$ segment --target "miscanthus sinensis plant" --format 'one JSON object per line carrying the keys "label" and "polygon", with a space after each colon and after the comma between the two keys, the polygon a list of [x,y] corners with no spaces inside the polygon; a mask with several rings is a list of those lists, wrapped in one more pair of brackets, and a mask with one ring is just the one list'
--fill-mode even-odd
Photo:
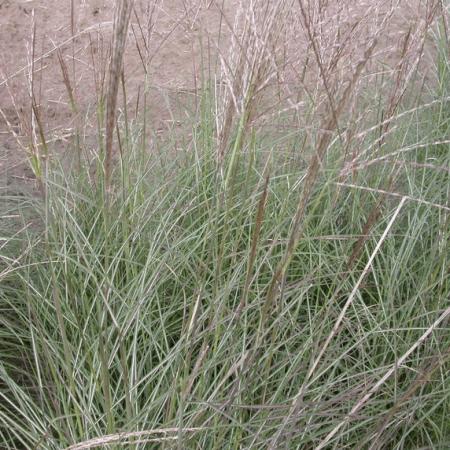
{"label": "miscanthus sinensis plant", "polygon": [[[423,21],[405,35],[391,79],[375,70],[384,31],[395,11],[388,9],[376,24],[368,16],[341,35],[338,29],[321,28],[340,13],[320,3],[311,9],[303,1],[243,4],[234,27],[230,56],[216,60],[223,83],[205,77],[187,134],[148,138],[148,104],[132,117],[126,107],[117,109],[119,87],[126,88],[120,69],[130,13],[129,2],[119,2],[108,83],[97,95],[99,124],[106,120],[106,133],[99,125],[98,152],[89,159],[80,158],[71,171],[54,160],[45,160],[38,175],[42,194],[25,200],[10,198],[4,217],[20,217],[13,228],[2,229],[0,287],[0,447],[7,449],[169,448],[190,449],[447,448],[450,444],[450,327],[449,220],[450,160],[450,105],[447,18],[438,1],[427,9]],[[297,100],[289,93],[288,68],[295,69],[288,38],[295,32],[308,42],[301,81]],[[369,29],[359,51],[348,46],[363,25]],[[70,94],[70,79],[62,56],[59,62]],[[424,59],[432,78],[420,84]],[[351,56],[356,58],[344,77],[340,68]],[[426,54],[427,38],[437,43],[434,53]]]}

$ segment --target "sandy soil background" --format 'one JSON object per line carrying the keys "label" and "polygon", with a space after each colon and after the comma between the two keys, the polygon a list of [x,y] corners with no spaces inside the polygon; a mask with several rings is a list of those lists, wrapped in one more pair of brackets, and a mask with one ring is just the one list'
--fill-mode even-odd
{"label": "sandy soil background", "polygon": [[[14,185],[15,191],[32,180],[32,174],[25,161],[27,156],[13,135],[23,136],[27,134],[26,124],[31,122],[30,95],[30,75],[33,70],[34,90],[48,139],[63,150],[67,148],[72,138],[76,120],[82,120],[85,135],[95,134],[95,80],[99,75],[101,66],[106,64],[108,47],[112,29],[114,0],[21,0],[0,0],[0,128],[0,145],[1,183],[3,187]],[[189,112],[189,106],[200,83],[199,67],[218,54],[225,55],[230,43],[230,31],[239,4],[239,0],[136,0],[133,14],[124,66],[128,89],[128,104],[133,105],[142,93],[145,79],[150,88],[148,100],[153,132],[162,131]],[[388,61],[401,51],[402,37],[423,18],[425,2],[420,0],[398,1],[398,10],[384,38],[391,51]],[[347,20],[349,28],[364,15],[373,2],[369,0],[355,0],[342,2],[336,1],[336,6],[342,7],[345,14],[336,17],[332,20]],[[79,114],[73,115],[64,83],[57,49],[66,63]],[[290,36],[289,52],[300,55],[304,50],[302,36]],[[292,59],[291,67],[286,72],[294,79],[301,69],[301,56]],[[180,104],[186,107],[181,114],[174,114]],[[151,62],[146,66],[142,63],[143,57]],[[380,2],[388,7],[393,1]],[[33,47],[33,29],[35,34]]]}
{"label": "sandy soil background", "polygon": [[[75,125],[57,54],[59,48],[67,66],[77,105],[83,120],[86,134],[94,133],[95,119],[93,108],[95,101],[95,76],[99,77],[100,66],[105,65],[112,28],[114,0],[74,0],[72,12],[70,0],[0,0],[0,108],[4,114],[0,118],[0,162],[4,183],[17,185],[17,179],[25,183],[32,175],[25,161],[25,155],[12,134],[26,135],[23,124],[30,121],[30,77],[32,55],[34,51],[34,92],[38,99],[48,139],[59,142],[63,148],[69,143]],[[232,23],[238,2],[233,0],[218,8],[204,0],[189,3],[182,0],[149,1],[137,0],[131,22],[129,41],[124,63],[128,92],[128,104],[135,104],[138,93],[142,94],[145,78],[151,87],[148,99],[151,121],[155,130],[163,130],[173,118],[174,101],[180,99],[189,100],[198,84],[198,68],[210,42],[217,42],[222,12]],[[142,61],[143,56],[149,59],[147,78]],[[36,31],[34,50],[32,45],[34,26]]]}

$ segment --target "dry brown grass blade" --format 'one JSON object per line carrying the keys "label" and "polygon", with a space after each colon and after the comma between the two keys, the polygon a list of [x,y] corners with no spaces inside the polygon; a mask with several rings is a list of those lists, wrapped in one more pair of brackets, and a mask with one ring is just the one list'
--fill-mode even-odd
{"label": "dry brown grass blade", "polygon": [[113,152],[113,141],[115,126],[118,93],[125,49],[129,22],[133,4],[133,0],[117,0],[116,5],[113,33],[112,52],[110,64],[108,86],[106,104],[107,102],[105,140],[105,161],[104,165],[106,202],[108,203],[111,189],[111,179]]}
{"label": "dry brown grass blade", "polygon": [[268,193],[268,189],[270,178],[270,173],[267,173],[262,194],[259,201],[255,225],[255,229],[253,233],[249,260],[243,294],[241,300],[235,313],[235,320],[239,319],[246,304],[251,283],[257,251],[260,233],[264,217],[265,209]]}
{"label": "dry brown grass blade", "polygon": [[64,57],[60,48],[57,48],[57,56],[63,78],[63,82],[67,92],[72,110],[76,114],[77,110],[74,94],[74,90],[70,80],[69,72]]}
{"label": "dry brown grass blade", "polygon": [[[122,443],[131,439],[135,438],[139,439],[139,442],[161,442],[168,439],[172,440],[178,438],[177,434],[180,432],[187,433],[194,433],[206,430],[206,428],[200,427],[193,427],[189,428],[163,428],[132,432],[126,432],[102,436],[72,445],[65,450],[84,450],[101,447],[117,443]],[[154,436],[160,435],[160,438],[149,438],[150,436]],[[132,443],[138,443],[134,439]]]}
{"label": "dry brown grass blade", "polygon": [[[29,148],[31,167],[36,178],[38,188],[42,196],[45,195],[43,162],[48,158],[48,149],[43,126],[40,114],[40,109],[36,98],[35,89],[35,69],[36,37],[36,24],[33,10],[31,29],[31,53],[29,56],[30,61],[28,77],[28,83],[30,107],[29,114]],[[40,146],[41,144],[44,154],[41,153]],[[38,135],[41,142],[40,145],[38,141]]]}
{"label": "dry brown grass blade", "polygon": [[[395,192],[379,189],[362,186],[352,184],[348,183],[335,183],[336,185],[341,186],[357,189],[363,190],[397,198],[404,198],[410,201],[415,202],[433,207],[445,211],[450,211],[450,207],[445,205],[440,204],[431,202],[418,198],[410,196]],[[361,238],[365,237],[362,233]]]}

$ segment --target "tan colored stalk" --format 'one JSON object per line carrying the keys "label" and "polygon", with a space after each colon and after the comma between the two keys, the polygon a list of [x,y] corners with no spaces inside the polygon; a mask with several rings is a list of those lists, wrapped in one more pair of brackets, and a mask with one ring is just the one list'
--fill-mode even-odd
{"label": "tan colored stalk", "polygon": [[129,22],[133,4],[133,0],[117,0],[116,6],[113,33],[112,50],[109,72],[109,79],[106,102],[106,107],[105,156],[104,168],[105,182],[105,196],[106,204],[109,204],[111,187],[112,160],[113,156],[113,139],[115,127],[118,92],[123,63],[123,57],[125,49]]}
{"label": "tan colored stalk", "polygon": [[[177,434],[181,428],[160,428],[158,429],[154,429],[141,431],[112,434],[102,436],[72,445],[65,450],[83,450],[102,447],[115,443],[125,443],[122,441],[134,438],[143,439],[139,442],[160,442],[168,439],[173,440],[177,440]],[[193,428],[189,428],[181,429],[182,432],[187,433],[194,433],[207,430],[205,427],[199,427]],[[158,436],[159,434],[162,438],[147,439],[151,436]]]}

